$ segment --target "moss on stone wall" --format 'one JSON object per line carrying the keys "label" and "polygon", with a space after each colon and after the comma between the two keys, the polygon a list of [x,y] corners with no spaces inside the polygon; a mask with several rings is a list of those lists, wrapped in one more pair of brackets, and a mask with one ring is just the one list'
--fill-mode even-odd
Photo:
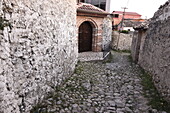
{"label": "moss on stone wall", "polygon": [[0,17],[0,30],[4,30],[4,27],[8,27],[7,26],[11,27],[11,25],[8,20],[7,20],[2,17]]}

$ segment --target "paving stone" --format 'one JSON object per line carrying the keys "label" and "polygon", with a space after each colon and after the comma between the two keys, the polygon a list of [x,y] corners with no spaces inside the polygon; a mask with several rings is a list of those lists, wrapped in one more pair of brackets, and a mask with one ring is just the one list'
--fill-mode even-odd
{"label": "paving stone", "polygon": [[109,105],[112,106],[112,107],[116,105],[115,102],[116,101],[108,101]]}
{"label": "paving stone", "polygon": [[125,107],[125,111],[129,113],[133,113],[133,112],[129,107]]}
{"label": "paving stone", "polygon": [[[103,112],[110,113],[148,113],[149,111],[150,106],[147,105],[148,101],[147,100],[142,94],[142,85],[140,84],[141,80],[140,78],[140,74],[135,66],[129,66],[131,65],[128,59],[128,54],[118,53],[113,53],[114,57],[113,61],[110,63],[101,63],[101,61],[95,62],[80,62],[77,66],[77,68],[81,68],[82,72],[79,74],[73,75],[73,77],[64,84],[68,84],[66,85],[61,85],[62,89],[59,94],[60,94],[56,103],[57,103],[57,107],[55,108],[57,112],[60,112],[64,110],[64,112],[69,112],[67,111],[82,113],[95,113],[93,112],[101,113],[105,113]],[[65,108],[61,107],[64,105]],[[159,113],[163,113],[165,112],[161,112]]]}
{"label": "paving stone", "polygon": [[163,111],[160,113],[168,113],[164,111]]}
{"label": "paving stone", "polygon": [[125,107],[125,103],[118,99],[117,100],[116,98],[115,103],[118,108],[122,108]]}
{"label": "paving stone", "polygon": [[117,108],[113,107],[107,107],[108,110],[115,110]]}

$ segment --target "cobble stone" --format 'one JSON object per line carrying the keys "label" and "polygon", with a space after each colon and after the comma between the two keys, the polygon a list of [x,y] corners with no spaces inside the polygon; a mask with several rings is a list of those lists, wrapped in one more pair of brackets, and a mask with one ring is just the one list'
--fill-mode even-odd
{"label": "cobble stone", "polygon": [[[112,53],[113,57],[112,61],[109,63],[102,63],[101,61],[95,62],[81,62],[77,65],[76,69],[81,69],[81,70],[80,74],[75,74],[70,77],[65,83],[61,84],[60,88],[61,87],[59,92],[56,92],[57,98],[59,100],[52,100],[57,102],[61,106],[57,106],[53,107],[55,105],[51,105],[52,109],[56,109],[56,112],[61,112],[65,111],[80,113],[95,113],[93,112],[102,113],[147,113],[151,110],[152,112],[152,108],[148,105],[148,100],[143,96],[143,92],[141,83],[140,74],[138,71],[138,67],[134,65],[131,66],[131,65],[128,58],[129,54],[119,53],[114,52]],[[63,95],[68,95],[67,99],[66,96],[61,96]],[[158,113],[162,113],[160,112],[158,111]]]}

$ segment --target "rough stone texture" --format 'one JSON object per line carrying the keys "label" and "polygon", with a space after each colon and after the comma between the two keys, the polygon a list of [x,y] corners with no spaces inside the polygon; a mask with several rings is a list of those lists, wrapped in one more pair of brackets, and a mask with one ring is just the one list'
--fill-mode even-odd
{"label": "rough stone texture", "polygon": [[151,106],[148,105],[148,101],[149,99],[143,96],[144,92],[141,83],[142,79],[141,78],[142,75],[138,66],[133,63],[131,64],[129,61],[129,53],[118,53],[112,51],[111,53],[113,56],[109,63],[105,63],[101,61],[96,62],[79,62],[76,67],[75,74],[69,78],[62,84],[57,88],[56,92],[50,95],[47,99],[43,101],[41,105],[43,105],[46,107],[40,107],[36,110],[47,110],[48,112],[59,113],[163,113],[165,112],[155,110],[157,109],[152,110]]}
{"label": "rough stone texture", "polygon": [[83,53],[79,53],[78,58],[79,61],[89,61],[102,60],[104,59],[104,55],[103,52],[81,52]]}
{"label": "rough stone texture", "polygon": [[146,21],[141,23],[141,24],[134,27],[135,30],[133,34],[131,49],[131,54],[133,61],[137,62],[136,63],[143,58],[141,58],[141,52],[139,51],[143,51],[143,48],[147,32],[147,30],[149,26],[149,24],[151,20],[149,19],[147,20]]}
{"label": "rough stone texture", "polygon": [[73,72],[77,59],[78,54],[76,34],[76,1],[70,0],[17,0],[0,0],[0,16],[5,17],[12,24],[12,28],[8,27],[4,28],[4,31],[0,31],[0,113],[12,113],[27,112],[31,109],[33,104],[40,102],[44,95],[50,91],[64,79]]}
{"label": "rough stone texture", "polygon": [[158,11],[156,12],[151,20],[149,27],[147,31],[144,43],[141,43],[141,48],[142,48],[139,54],[139,59],[138,63],[146,70],[150,72],[153,76],[154,81],[157,88],[162,94],[166,99],[170,101],[170,30],[170,5],[170,0],[169,1],[164,4],[164,5],[160,7]]}
{"label": "rough stone texture", "polygon": [[109,16],[105,18],[104,17],[103,24],[103,28],[102,26],[103,30],[102,37],[103,37],[102,46],[102,50],[105,50],[103,51],[108,50],[109,50],[111,46],[112,34],[112,20],[110,16]]}
{"label": "rough stone texture", "polygon": [[[128,34],[120,33],[120,37],[119,34],[117,31],[114,31],[113,34],[112,39],[113,37],[111,46],[113,49],[117,49],[117,43],[118,45],[118,49],[121,50],[130,50],[131,49],[132,39],[132,33]],[[119,39],[119,44],[118,42]]]}
{"label": "rough stone texture", "polygon": [[131,55],[134,62],[135,60],[136,64],[139,60],[140,58],[141,60],[141,52],[139,51],[143,51],[143,47],[145,40],[147,31],[146,33],[146,30],[136,30],[133,34],[132,42],[131,49]]}

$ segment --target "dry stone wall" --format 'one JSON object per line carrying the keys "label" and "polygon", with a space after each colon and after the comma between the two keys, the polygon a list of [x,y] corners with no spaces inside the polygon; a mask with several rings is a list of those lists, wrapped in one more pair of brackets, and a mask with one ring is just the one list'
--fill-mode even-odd
{"label": "dry stone wall", "polygon": [[120,33],[120,34],[118,33],[120,32],[114,31],[112,36],[113,40],[112,38],[112,44],[111,45],[112,49],[126,50],[130,50],[131,48],[132,40],[132,36],[133,34],[132,33],[128,34]]}
{"label": "dry stone wall", "polygon": [[32,106],[40,102],[47,93],[53,90],[54,87],[60,83],[73,72],[77,59],[78,53],[76,33],[76,0],[0,0],[0,17],[2,17],[9,21],[10,25],[4,28],[4,30],[0,30],[0,113],[22,113],[26,112],[28,113]]}
{"label": "dry stone wall", "polygon": [[142,48],[140,52],[139,62],[138,63],[146,70],[150,72],[153,76],[154,81],[157,88],[162,94],[166,99],[170,101],[170,0],[169,1],[164,4],[164,5],[160,7],[158,11],[156,12],[151,20],[145,39],[144,43],[142,44],[141,45]]}

